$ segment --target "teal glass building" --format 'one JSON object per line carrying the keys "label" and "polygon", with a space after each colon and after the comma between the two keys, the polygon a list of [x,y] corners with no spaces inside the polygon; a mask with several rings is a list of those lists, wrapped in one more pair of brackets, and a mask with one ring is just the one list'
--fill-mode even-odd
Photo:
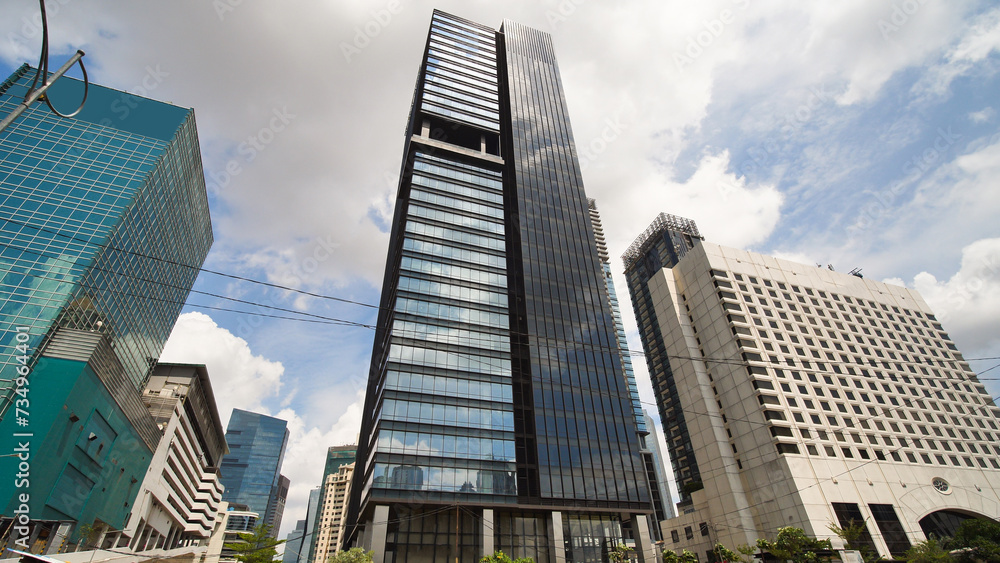
{"label": "teal glass building", "polygon": [[495,550],[540,561],[604,561],[619,542],[634,543],[646,561],[654,557],[649,533],[654,512],[644,469],[630,387],[623,366],[613,312],[595,240],[552,42],[549,34],[506,20],[499,31],[435,10],[414,94],[387,259],[348,519],[347,541],[375,551],[377,561],[409,562],[476,559]]}
{"label": "teal glass building", "polygon": [[[52,114],[44,104],[35,104],[0,135],[0,450],[12,451],[15,432],[31,432],[31,518],[39,523],[31,533],[48,545],[58,538],[74,540],[81,525],[120,530],[130,509],[128,474],[141,481],[160,435],[138,396],[156,363],[213,240],[194,111],[90,83],[87,105],[76,118],[64,119]],[[36,71],[25,64],[0,85],[0,113],[7,114],[24,99]],[[76,104],[82,98],[83,84],[66,76],[55,83],[47,94],[58,107]],[[0,482],[0,505],[9,516],[14,497],[13,479]],[[32,372],[17,395],[17,373],[24,357]],[[17,458],[1,457],[0,473],[15,474]],[[31,402],[30,416],[23,416],[14,401],[27,395]]]}
{"label": "teal glass building", "polygon": [[[9,407],[15,325],[29,327],[29,348],[39,350],[55,325],[97,331],[108,335],[135,388],[141,390],[184,303],[213,240],[207,197],[193,111],[92,84],[83,112],[74,119],[60,119],[38,103],[0,136],[0,341],[0,417],[5,417]],[[0,86],[0,112],[7,113],[23,99],[35,71],[25,64]],[[47,94],[55,101],[81,99],[82,84],[68,78],[57,81]]]}

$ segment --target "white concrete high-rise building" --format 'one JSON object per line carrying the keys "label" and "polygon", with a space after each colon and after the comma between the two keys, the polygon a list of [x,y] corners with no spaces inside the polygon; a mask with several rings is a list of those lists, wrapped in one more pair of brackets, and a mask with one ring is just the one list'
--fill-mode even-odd
{"label": "white concrete high-rise building", "polygon": [[160,363],[156,366],[143,391],[142,400],[163,435],[153,456],[145,477],[139,486],[135,504],[117,545],[138,552],[153,549],[171,549],[184,546],[203,546],[208,545],[222,501],[223,487],[219,478],[219,461],[228,451],[208,373],[205,365]]}
{"label": "white concrete high-rise building", "polygon": [[[689,549],[703,557],[717,541],[731,547],[773,535],[783,526],[799,527],[815,537],[835,539],[828,525],[863,521],[869,536],[862,539],[883,556],[898,555],[930,534],[947,535],[968,517],[1000,518],[1000,411],[918,292],[850,275],[703,242],[694,236],[670,267],[655,267],[629,280],[633,298],[656,323],[642,342],[661,342],[669,361],[663,386],[672,400],[659,406],[671,455],[683,491],[680,516],[661,523],[667,549]],[[656,245],[639,239],[624,260],[630,274],[649,263],[644,254]]]}

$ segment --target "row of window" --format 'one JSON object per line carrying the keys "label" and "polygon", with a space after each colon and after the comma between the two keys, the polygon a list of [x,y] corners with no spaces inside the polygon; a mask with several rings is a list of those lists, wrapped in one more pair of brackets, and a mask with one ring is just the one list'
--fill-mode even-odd
{"label": "row of window", "polygon": [[413,188],[410,193],[411,199],[469,213],[488,218],[503,220],[504,216],[503,208],[477,203],[471,201],[459,199],[425,191]]}
{"label": "row of window", "polygon": [[405,272],[418,273],[459,280],[503,288],[507,288],[507,280],[506,275],[477,269],[438,262],[427,259],[403,256],[401,260],[401,269]]}
{"label": "row of window", "polygon": [[450,212],[438,209],[429,208],[416,204],[411,204],[407,209],[407,213],[412,216],[419,217],[488,233],[503,236],[504,234],[504,226],[502,222],[493,220],[479,216],[474,216]]}
{"label": "row of window", "polygon": [[509,324],[508,314],[488,311],[457,305],[448,305],[399,296],[397,300],[394,310],[401,313],[407,313],[433,319],[498,328],[507,328]]}
{"label": "row of window", "polygon": [[[412,179],[412,183],[430,188],[448,192],[458,195],[479,200],[496,205],[503,205],[503,196],[501,192],[483,189],[478,189],[461,184],[454,181],[447,181],[423,175],[428,173],[415,170]],[[463,176],[480,180],[482,182],[494,182],[494,180],[483,178],[469,174],[455,172],[456,175],[460,174]],[[442,171],[446,170],[439,167],[435,167]]]}
{"label": "row of window", "polygon": [[421,235],[495,251],[504,252],[505,248],[505,241],[500,238],[428,224],[410,219],[406,223],[405,231],[409,234]]}
{"label": "row of window", "polygon": [[482,356],[465,353],[450,352],[396,344],[391,344],[388,360],[394,362],[406,364],[476,373],[482,373],[509,377],[511,373],[511,362],[509,358],[501,358]]}
{"label": "row of window", "polygon": [[371,478],[371,486],[375,488],[486,494],[503,495],[516,495],[516,481],[512,463],[509,470],[485,469],[471,469],[422,465],[376,463]]}
{"label": "row of window", "polygon": [[426,432],[381,429],[379,434],[376,448],[378,452],[411,455],[442,457],[459,457],[466,459],[515,462],[515,445],[512,439],[505,440],[480,437],[474,437],[434,434]]}
{"label": "row of window", "polygon": [[476,428],[486,430],[492,430],[513,432],[513,412],[504,410],[440,404],[390,399],[385,399],[381,409],[381,418],[387,420]]}
{"label": "row of window", "polygon": [[490,333],[451,326],[442,326],[425,322],[417,322],[409,320],[402,320],[398,318],[394,320],[392,332],[393,337],[464,346],[499,352],[510,352],[510,338],[505,334]]}
{"label": "row of window", "polygon": [[508,403],[512,402],[512,391],[509,383],[501,383],[481,381],[434,375],[388,370],[386,376],[386,389],[441,396],[457,397]]}
{"label": "row of window", "polygon": [[401,291],[409,291],[425,295],[455,299],[471,303],[487,305],[506,308],[508,303],[508,297],[506,293],[492,292],[469,287],[407,277],[401,277],[397,288]]}
{"label": "row of window", "polygon": [[446,51],[460,57],[473,60],[489,68],[496,69],[496,58],[495,49],[487,48],[484,44],[477,41],[468,41],[443,32],[443,26],[434,26],[430,34],[430,44],[437,49]]}

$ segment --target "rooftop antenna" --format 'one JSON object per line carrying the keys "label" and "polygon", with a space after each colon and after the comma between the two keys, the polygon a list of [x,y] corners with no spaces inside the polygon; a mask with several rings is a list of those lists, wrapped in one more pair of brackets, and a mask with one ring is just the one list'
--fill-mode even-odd
{"label": "rooftop antenna", "polygon": [[[79,49],[66,63],[50,76],[48,74],[48,37],[47,20],[44,0],[39,0],[42,25],[42,43],[40,57],[34,80],[23,101],[8,115],[0,123],[0,133],[4,130],[36,101],[42,99],[53,113],[60,117],[69,118],[76,116],[83,108],[88,96],[89,84],[87,73],[82,58],[85,53]],[[76,64],[79,64],[83,75],[84,83],[84,93],[80,106],[72,113],[64,114],[56,110],[45,93],[50,86]]]}

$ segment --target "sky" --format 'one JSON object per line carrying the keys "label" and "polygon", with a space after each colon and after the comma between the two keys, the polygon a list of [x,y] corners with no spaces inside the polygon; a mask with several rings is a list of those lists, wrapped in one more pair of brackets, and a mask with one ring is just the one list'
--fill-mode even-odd
{"label": "sky", "polygon": [[[270,306],[266,308],[193,293],[160,359],[207,364],[224,425],[233,407],[267,413],[289,421],[290,439],[282,472],[292,480],[280,537],[304,517],[309,489],[319,485],[327,446],[356,443],[374,331],[375,308],[380,291],[407,117],[432,9],[438,8],[496,28],[507,18],[552,33],[588,195],[599,202],[619,294],[627,295],[620,255],[660,211],[694,219],[708,241],[845,271],[860,267],[866,277],[918,289],[967,358],[995,358],[971,362],[995,398],[1000,389],[1000,335],[1000,5],[973,0],[843,0],[819,3],[790,0],[536,0],[532,1],[310,0],[49,0],[50,69],[83,48],[91,81],[195,109],[216,240],[204,268],[273,285],[202,272],[194,290]],[[0,76],[38,58],[41,29],[34,0],[4,0],[0,12]],[[654,399],[643,360],[635,361],[642,399],[655,417]],[[641,350],[631,307],[622,305],[631,348]],[[307,323],[265,316],[296,316],[281,309],[319,315]]]}

